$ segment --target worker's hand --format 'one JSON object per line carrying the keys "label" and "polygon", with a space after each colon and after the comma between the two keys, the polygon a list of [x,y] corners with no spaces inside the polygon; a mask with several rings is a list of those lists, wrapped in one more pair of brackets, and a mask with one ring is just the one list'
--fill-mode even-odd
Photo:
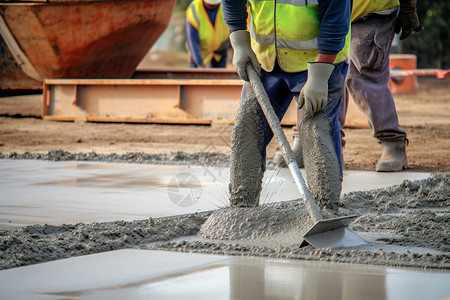
{"label": "worker's hand", "polygon": [[323,110],[327,104],[328,100],[328,81],[331,75],[335,68],[335,65],[330,63],[315,62],[313,63],[308,63],[308,78],[306,83],[302,89],[299,95],[298,104],[300,110],[305,104],[305,112],[307,117],[311,117],[318,112]]}
{"label": "worker's hand", "polygon": [[223,56],[227,54],[229,48],[230,49],[231,47],[230,40],[228,39],[222,43],[218,49],[213,52],[216,54],[218,54]]}
{"label": "worker's hand", "polygon": [[416,0],[401,0],[400,3],[400,11],[396,23],[395,27],[395,31],[398,35],[401,31],[400,41],[406,39],[412,32],[419,33],[422,29],[416,10]]}
{"label": "worker's hand", "polygon": [[249,79],[246,70],[246,66],[249,62],[260,77],[261,74],[261,66],[256,57],[255,53],[252,51],[250,43],[250,32],[243,30],[238,30],[230,33],[230,40],[234,50],[233,60],[233,64],[241,79],[245,81],[249,81]]}

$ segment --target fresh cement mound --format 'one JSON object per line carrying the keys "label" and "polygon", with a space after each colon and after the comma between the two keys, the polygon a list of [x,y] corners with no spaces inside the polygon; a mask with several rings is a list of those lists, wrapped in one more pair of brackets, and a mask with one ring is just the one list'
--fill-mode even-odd
{"label": "fresh cement mound", "polygon": [[85,224],[55,226],[49,225],[33,225],[11,231],[0,231],[0,269],[4,269],[49,261],[76,256],[120,249],[144,247],[146,244],[164,241],[185,236],[195,235],[207,218],[207,214],[193,214],[182,216],[164,218],[141,220],[129,222],[121,221]]}
{"label": "fresh cement mound", "polygon": [[213,212],[202,226],[199,233],[200,236],[210,239],[222,240],[259,239],[276,235],[284,237],[284,243],[286,243],[286,236],[291,237],[291,233],[296,233],[293,240],[291,240],[290,244],[298,243],[301,238],[313,224],[307,214],[305,209],[295,209],[288,207],[270,205],[255,208],[239,207],[229,207],[220,209]]}
{"label": "fresh cement mound", "polygon": [[[209,231],[210,237],[225,239],[207,239],[198,235],[201,229],[204,234],[208,226],[207,220],[211,213],[195,214],[165,218],[151,219],[129,222],[122,221],[99,223],[56,226],[42,225],[35,225],[9,231],[0,231],[0,269],[5,269],[98,252],[127,248],[155,249],[231,255],[249,255],[291,259],[302,259],[395,266],[426,267],[450,269],[450,243],[448,239],[450,235],[450,174],[436,174],[428,179],[414,182],[406,181],[400,185],[371,191],[350,193],[341,198],[337,215],[349,215],[355,213],[363,215],[350,226],[371,243],[370,245],[351,249],[315,249],[310,246],[299,249],[297,241],[298,237],[285,230],[299,225],[294,223],[298,217],[300,222],[305,209],[301,201],[291,201],[260,208],[246,208],[245,213],[226,209],[215,212],[218,217],[222,214],[232,220],[223,220],[235,225],[230,227],[231,233]],[[248,224],[237,225],[242,214],[248,222],[257,220],[260,225]],[[266,225],[262,222],[264,218],[268,220]],[[252,232],[262,230],[263,234]],[[212,217],[216,222],[223,221]]]}

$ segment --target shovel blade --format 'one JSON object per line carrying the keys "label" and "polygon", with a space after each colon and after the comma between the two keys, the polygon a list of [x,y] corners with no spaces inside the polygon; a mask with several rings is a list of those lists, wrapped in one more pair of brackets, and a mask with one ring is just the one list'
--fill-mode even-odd
{"label": "shovel blade", "polygon": [[354,215],[350,216],[328,219],[320,220],[303,236],[304,240],[301,245],[301,246],[305,245],[305,241],[316,248],[344,248],[360,246],[368,243],[355,232],[352,229],[348,228],[348,224],[352,222],[359,215]]}

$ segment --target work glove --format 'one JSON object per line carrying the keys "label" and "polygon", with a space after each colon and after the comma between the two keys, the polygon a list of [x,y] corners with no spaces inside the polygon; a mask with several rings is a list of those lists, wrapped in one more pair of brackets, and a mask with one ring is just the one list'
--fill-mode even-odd
{"label": "work glove", "polygon": [[422,29],[416,10],[416,0],[400,0],[400,10],[399,15],[396,22],[395,29],[395,33],[399,34],[401,30],[400,40],[406,39],[412,32],[419,33]]}
{"label": "work glove", "polygon": [[218,54],[223,56],[227,54],[228,49],[232,48],[231,47],[230,41],[228,39],[222,43],[217,50],[214,51],[215,54]]}
{"label": "work glove", "polygon": [[246,66],[249,62],[260,77],[261,75],[261,66],[257,59],[255,54],[251,48],[250,41],[250,32],[243,30],[238,30],[230,33],[230,41],[232,46],[234,50],[233,60],[233,64],[237,72],[241,79],[248,82],[249,80],[246,70]]}
{"label": "work glove", "polygon": [[312,62],[314,63],[308,63],[308,77],[306,83],[302,89],[300,93],[298,101],[298,106],[300,110],[305,105],[305,112],[307,117],[311,117],[318,112],[323,110],[326,106],[328,101],[328,81],[331,75],[335,68],[335,65],[330,63]]}

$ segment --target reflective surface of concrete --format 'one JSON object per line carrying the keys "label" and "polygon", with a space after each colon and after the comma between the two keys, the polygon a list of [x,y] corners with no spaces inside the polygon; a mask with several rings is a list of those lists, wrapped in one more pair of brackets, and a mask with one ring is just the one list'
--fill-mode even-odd
{"label": "reflective surface of concrete", "polygon": [[450,297],[450,272],[431,270],[399,269],[374,266],[305,261],[293,261],[262,258],[236,257],[139,250],[120,250],[1,271],[0,272],[0,288],[3,299],[185,299],[266,299],[331,300],[335,299],[396,300],[441,300]]}
{"label": "reflective surface of concrete", "polygon": [[[8,228],[33,224],[44,224],[59,225],[65,223],[92,222],[145,219],[149,217],[160,217],[212,210],[227,205],[228,197],[229,169],[203,166],[179,166],[84,162],[55,162],[32,160],[0,160],[0,228]],[[367,190],[399,184],[405,179],[418,180],[429,177],[430,173],[382,173],[363,171],[344,171],[343,193],[361,190]],[[287,168],[266,171],[260,203],[267,203],[299,199],[299,193]]]}

